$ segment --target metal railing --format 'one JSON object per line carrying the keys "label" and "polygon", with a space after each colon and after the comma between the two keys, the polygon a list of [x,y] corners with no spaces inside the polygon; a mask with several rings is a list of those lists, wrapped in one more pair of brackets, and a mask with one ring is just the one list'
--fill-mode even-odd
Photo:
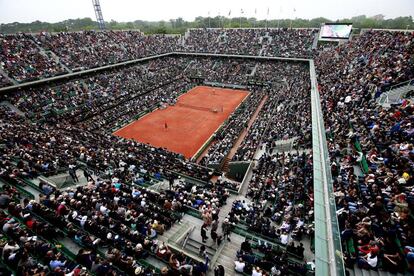
{"label": "metal railing", "polygon": [[[402,98],[404,93],[406,93],[410,91],[407,87],[411,87],[414,88],[414,79],[410,79],[410,80],[393,85],[389,87],[385,88],[382,94],[378,99],[378,103],[383,104],[390,104],[390,97],[394,90],[400,89],[401,90],[397,93],[399,94],[392,95],[392,98],[391,103],[394,100],[398,100]],[[406,86],[407,90],[401,88],[405,88]]]}
{"label": "metal railing", "polygon": [[408,80],[404,82],[399,83],[388,87],[384,89],[384,92],[387,92],[401,87],[410,85],[414,85],[414,79],[409,79],[411,80]]}

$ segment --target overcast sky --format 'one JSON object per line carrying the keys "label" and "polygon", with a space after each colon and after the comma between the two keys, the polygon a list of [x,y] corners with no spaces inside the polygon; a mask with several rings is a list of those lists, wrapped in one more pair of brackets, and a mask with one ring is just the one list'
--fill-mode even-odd
{"label": "overcast sky", "polygon": [[[192,20],[197,16],[208,16],[209,11],[211,16],[222,15],[228,16],[230,9],[232,17],[240,16],[242,8],[245,16],[254,16],[257,9],[256,17],[262,19],[266,18],[269,7],[269,18],[306,18],[325,17],[331,19],[349,18],[353,16],[364,14],[371,16],[383,13],[387,18],[393,18],[399,16],[414,16],[414,0],[347,0],[343,1],[333,0],[226,0],[208,0],[204,1],[194,0],[100,0],[104,19],[108,21],[112,19],[119,21],[133,21],[139,19],[152,21],[163,20],[168,20],[173,18],[182,17],[187,20]],[[92,0],[0,0],[0,23],[23,22],[27,23],[37,20],[49,22],[57,22],[62,20],[89,17],[95,19],[92,3]]]}

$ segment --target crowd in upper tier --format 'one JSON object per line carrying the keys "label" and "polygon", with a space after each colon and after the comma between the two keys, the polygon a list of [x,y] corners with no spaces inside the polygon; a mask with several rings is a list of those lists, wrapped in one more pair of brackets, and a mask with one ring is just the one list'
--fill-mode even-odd
{"label": "crowd in upper tier", "polygon": [[[192,29],[184,37],[173,35],[145,35],[138,31],[89,31],[28,34],[20,33],[12,35],[0,34],[0,69],[12,79],[20,83],[98,67],[151,56],[179,51],[192,52],[237,54],[294,57],[310,57],[312,53],[312,45],[317,32],[313,29]],[[13,84],[0,74],[0,87]]]}
{"label": "crowd in upper tier", "polygon": [[[3,186],[0,196],[2,236],[2,259],[10,268],[41,275],[49,268],[56,274],[83,275],[90,273],[105,275],[118,269],[135,275],[143,263],[134,263],[131,256],[157,255],[170,265],[164,273],[205,271],[205,262],[187,262],[183,257],[167,248],[154,247],[154,238],[180,218],[173,213],[183,207],[199,209],[206,219],[224,205],[229,195],[226,187],[209,183],[214,171],[194,163],[175,153],[111,135],[112,130],[155,108],[175,103],[177,97],[202,80],[227,85],[238,85],[251,92],[244,103],[239,107],[219,131],[201,163],[205,165],[222,163],[241,134],[246,134],[232,158],[235,162],[257,160],[247,192],[253,203],[235,202],[228,219],[238,227],[277,243],[281,252],[260,244],[254,253],[245,244],[237,256],[239,267],[244,263],[252,275],[279,274],[292,269],[298,273],[305,271],[301,262],[290,264],[287,259],[302,259],[301,238],[313,233],[313,203],[311,133],[311,105],[309,67],[303,63],[216,57],[169,56],[11,92],[0,97],[21,110],[22,114],[7,106],[0,106],[0,178],[12,181],[53,174],[76,167],[80,163],[105,178],[87,187],[65,193],[50,191],[38,202],[13,203],[17,193],[13,187]],[[29,81],[138,58],[177,51],[293,57],[313,57],[324,116],[344,259],[347,267],[359,266],[364,269],[382,269],[394,272],[414,272],[414,191],[413,102],[407,99],[389,107],[380,106],[375,100],[391,86],[414,78],[414,36],[413,32],[365,31],[344,44],[312,49],[316,31],[308,29],[193,29],[185,36],[146,36],[139,32],[101,32],[89,31],[73,33],[0,35],[0,86]],[[190,176],[206,183],[206,189],[183,183],[156,197],[137,186],[142,183],[142,174],[161,179],[174,179],[178,174]],[[49,240],[62,234],[49,226],[60,223],[68,231],[64,234],[85,246],[74,261]],[[298,152],[277,153],[276,141],[292,139]],[[97,243],[115,244],[103,254],[98,254],[94,248]],[[79,208],[79,202],[85,202],[85,209]],[[257,119],[249,121],[257,111]],[[80,263],[85,270],[75,266]]]}
{"label": "crowd in upper tier", "polygon": [[146,36],[137,31],[110,31],[106,32],[86,31],[81,32],[43,33],[34,36],[35,41],[46,50],[51,51],[59,57],[61,62],[71,70],[79,70],[97,67],[115,63],[174,51],[178,45],[179,36],[174,36],[156,35]]}
{"label": "crowd in upper tier", "polygon": [[312,48],[317,29],[290,29],[284,28],[282,29],[190,29],[183,50],[191,52],[200,52],[230,54],[275,56],[290,57],[310,57],[312,54]]}
{"label": "crowd in upper tier", "polygon": [[0,68],[10,77],[19,82],[29,81],[37,79],[50,77],[68,72],[58,62],[50,57],[31,39],[30,35],[23,34],[9,35],[4,35],[0,34]]}

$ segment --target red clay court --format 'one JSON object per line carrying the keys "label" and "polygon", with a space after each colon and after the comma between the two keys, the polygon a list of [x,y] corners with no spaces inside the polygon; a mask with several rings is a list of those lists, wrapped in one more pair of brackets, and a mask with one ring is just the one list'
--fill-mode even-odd
{"label": "red clay court", "polygon": [[204,86],[197,86],[179,97],[176,105],[167,107],[166,109],[159,109],[152,112],[113,133],[114,135],[126,138],[131,139],[157,147],[162,147],[174,152],[183,154],[186,158],[191,158],[203,145],[247,96],[248,92],[243,90],[227,89]]}

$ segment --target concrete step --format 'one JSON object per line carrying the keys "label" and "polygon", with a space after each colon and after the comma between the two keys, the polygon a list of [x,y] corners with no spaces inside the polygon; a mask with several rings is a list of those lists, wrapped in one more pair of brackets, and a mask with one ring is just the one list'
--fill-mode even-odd
{"label": "concrete step", "polygon": [[236,274],[236,272],[234,270],[234,265],[231,267],[227,267],[223,264],[222,263],[218,263],[216,264],[220,264],[224,267],[225,273],[226,276],[229,275],[239,275],[241,274]]}
{"label": "concrete step", "polygon": [[150,264],[159,269],[163,269],[161,268],[168,266],[167,264],[163,262],[159,259],[155,258],[156,257],[149,255],[151,256],[149,256],[144,260],[146,261]]}
{"label": "concrete step", "polygon": [[241,247],[236,248],[225,247],[222,251],[224,255],[231,256],[227,253],[235,254],[240,248]]}
{"label": "concrete step", "polygon": [[242,236],[238,234],[234,233],[232,233],[230,237],[231,239],[231,244],[235,245],[236,246],[240,246],[242,242],[246,241],[245,240],[245,237]]}
{"label": "concrete step", "polygon": [[355,265],[353,270],[349,269],[347,270],[349,271],[351,276],[353,275],[358,276],[398,276],[402,276],[404,275],[400,273],[394,274],[387,271],[384,271],[380,269],[378,270],[371,270],[361,269],[356,265]]}
{"label": "concrete step", "polygon": [[[231,262],[226,262],[222,260],[221,260],[217,262],[217,264],[221,264],[226,270],[230,271],[234,271],[234,260]],[[231,275],[233,274],[228,274]]]}
{"label": "concrete step", "polygon": [[349,274],[349,276],[355,276],[355,274],[354,270],[348,269],[347,270]]}
{"label": "concrete step", "polygon": [[[190,238],[187,241],[185,248],[196,252],[198,255],[199,251],[200,247],[201,247],[202,243],[199,242]],[[209,256],[210,257],[214,256],[214,255],[216,251],[217,250],[209,246],[206,246],[206,251]]]}
{"label": "concrete step", "polygon": [[232,242],[228,242],[225,247],[224,249],[238,251],[240,249],[240,245],[238,244],[233,244]]}
{"label": "concrete step", "polygon": [[178,230],[179,232],[179,230],[181,226],[181,224],[175,223],[169,230],[165,231],[163,235],[158,237],[162,240],[165,241],[172,237]]}
{"label": "concrete step", "polygon": [[1,75],[5,78],[11,83],[10,86],[11,84],[15,85],[19,84],[16,80],[10,77],[9,76],[7,73],[0,68],[0,75]]}
{"label": "concrete step", "polygon": [[230,267],[233,267],[236,256],[235,255],[233,256],[220,255],[219,260],[220,263],[224,265],[225,264],[231,264]]}
{"label": "concrete step", "polygon": [[69,238],[67,237],[65,237],[58,240],[58,241],[62,243],[62,245],[68,249],[71,253],[75,255],[78,254],[78,253],[81,248],[79,245],[74,242]]}

